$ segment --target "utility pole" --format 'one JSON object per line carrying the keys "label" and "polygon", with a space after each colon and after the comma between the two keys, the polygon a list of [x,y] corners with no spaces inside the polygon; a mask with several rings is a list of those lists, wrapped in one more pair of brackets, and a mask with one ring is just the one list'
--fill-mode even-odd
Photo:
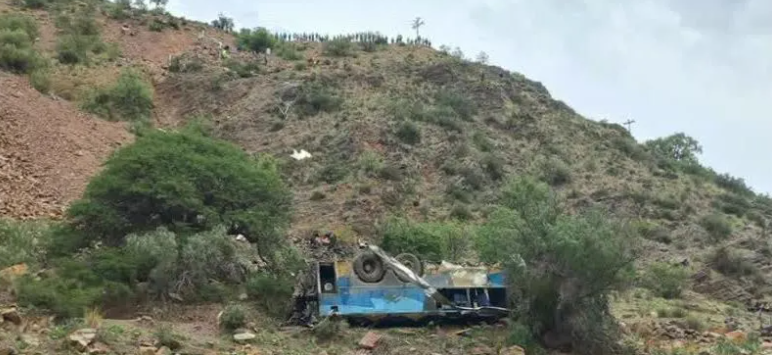
{"label": "utility pole", "polygon": [[636,122],[633,120],[628,120],[622,123],[626,126],[627,126],[628,132],[631,132],[631,125]]}

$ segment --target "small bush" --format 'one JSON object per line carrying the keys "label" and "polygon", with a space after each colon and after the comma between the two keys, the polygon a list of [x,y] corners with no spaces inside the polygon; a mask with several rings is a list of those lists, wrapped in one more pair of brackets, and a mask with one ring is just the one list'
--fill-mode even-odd
{"label": "small bush", "polygon": [[323,167],[318,171],[317,176],[319,180],[329,184],[337,183],[347,177],[349,173],[349,169],[343,164],[338,161],[330,161]]}
{"label": "small bush", "polygon": [[692,330],[700,332],[704,331],[706,329],[706,325],[704,321],[696,316],[690,315],[686,317],[685,322],[686,328]]}
{"label": "small bush", "polygon": [[314,191],[310,197],[309,199],[312,201],[318,201],[322,200],[326,198],[326,194],[324,192],[320,191]]}
{"label": "small bush", "polygon": [[737,250],[726,247],[720,247],[714,251],[710,259],[714,269],[727,276],[753,276],[759,272],[758,268],[749,260],[741,255]]}
{"label": "small bush", "polygon": [[714,243],[717,243],[726,239],[732,234],[732,229],[731,225],[727,219],[723,216],[719,214],[712,214],[703,217],[700,221],[700,225],[708,232],[710,240]]}
{"label": "small bush", "polygon": [[247,280],[246,287],[247,294],[250,299],[254,300],[259,308],[271,316],[280,319],[285,319],[292,308],[292,296],[294,284],[294,280],[285,274],[277,275],[272,275],[265,273],[258,273],[253,275]]}
{"label": "small bush", "polygon": [[301,87],[300,92],[295,104],[295,109],[299,116],[304,117],[313,116],[321,112],[334,112],[340,109],[344,100],[334,89],[319,82],[308,82]]}
{"label": "small bush", "polygon": [[367,150],[360,155],[358,164],[359,164],[361,170],[365,172],[366,174],[371,175],[380,171],[384,167],[384,163],[383,158],[380,154],[375,151],[371,150]]}
{"label": "small bush", "polygon": [[136,122],[145,122],[149,120],[154,107],[153,100],[153,91],[151,85],[144,80],[141,75],[133,71],[125,70],[114,85],[110,87],[96,89],[89,93],[82,106],[87,111],[91,112],[109,120],[124,120]]}
{"label": "small bush", "polygon": [[276,55],[284,60],[295,61],[303,59],[303,57],[297,50],[294,45],[295,44],[285,42],[278,46],[275,52]]}
{"label": "small bush", "polygon": [[339,38],[328,41],[323,44],[323,54],[328,56],[337,57],[344,57],[353,55],[354,47],[351,41],[347,39],[343,38]]}
{"label": "small bush", "polygon": [[481,152],[491,152],[494,148],[494,144],[483,132],[477,131],[472,135],[472,140]]}
{"label": "small bush", "polygon": [[233,331],[239,328],[243,328],[246,324],[247,316],[247,310],[243,306],[239,305],[229,305],[224,309],[222,314],[220,318],[220,326],[228,331]]}
{"label": "small bush", "polygon": [[754,194],[751,188],[746,185],[745,181],[741,178],[737,178],[725,173],[726,174],[719,174],[715,175],[714,180],[717,185],[727,190],[736,194],[747,196],[751,196]]}
{"label": "small bush", "polygon": [[733,193],[727,193],[719,196],[713,205],[718,208],[722,210],[724,213],[731,214],[741,217],[745,216],[747,212],[751,209],[752,205],[748,197],[740,195]]}
{"label": "small bush", "polygon": [[542,180],[553,186],[558,186],[566,184],[571,181],[571,170],[563,161],[556,158],[551,158],[544,163],[542,167]]}
{"label": "small bush", "polygon": [[151,31],[158,32],[162,32],[167,26],[167,24],[163,21],[159,19],[153,19],[148,26],[148,29]]}
{"label": "small bush", "polygon": [[23,6],[27,8],[34,9],[41,9],[46,7],[48,3],[48,0],[23,0]]}
{"label": "small bush", "polygon": [[438,106],[443,107],[449,107],[460,119],[467,121],[472,121],[477,109],[473,101],[459,91],[451,89],[452,90],[440,90],[435,96],[435,101]]}
{"label": "small bush", "polygon": [[482,166],[484,170],[491,179],[495,181],[501,180],[505,175],[505,171],[504,167],[505,161],[500,157],[496,155],[491,154],[487,154],[482,160]]}
{"label": "small bush", "polygon": [[50,240],[52,231],[48,223],[41,221],[17,221],[9,219],[0,218],[0,269],[21,263],[36,264],[44,260],[48,241]]}
{"label": "small bush", "polygon": [[466,221],[472,219],[473,215],[471,211],[467,205],[461,204],[454,205],[449,214],[450,219],[456,219],[462,221]]}
{"label": "small bush", "polygon": [[387,251],[395,255],[402,253],[411,253],[426,261],[435,262],[442,260],[457,261],[465,255],[471,242],[470,232],[457,222],[438,222],[418,223],[400,218],[392,218],[379,230],[382,238],[381,246]]}
{"label": "small bush", "polygon": [[50,73],[46,70],[36,70],[31,73],[29,77],[30,83],[35,89],[41,93],[46,94],[50,92],[51,88],[51,84]]}
{"label": "small bush", "polygon": [[243,78],[247,78],[252,77],[258,75],[261,71],[259,65],[256,61],[244,62],[234,59],[230,59],[225,62],[225,66],[239,77]]}
{"label": "small bush", "polygon": [[203,61],[195,56],[190,58],[183,55],[173,57],[170,63],[169,67],[169,71],[175,73],[181,73],[198,72],[203,69]]}
{"label": "small bush", "polygon": [[668,244],[672,243],[672,239],[669,231],[665,228],[653,222],[643,221],[637,221],[634,225],[639,234],[643,237],[647,239],[656,241],[661,243]]}
{"label": "small bush", "polygon": [[38,29],[34,19],[26,16],[12,15],[2,15],[0,18],[0,69],[6,70],[16,73],[29,73],[42,66],[44,61],[37,51],[33,47],[34,41],[38,34]]}
{"label": "small bush", "polygon": [[642,282],[643,286],[651,290],[661,297],[669,299],[679,298],[687,284],[689,273],[687,269],[665,263],[654,263],[648,267],[646,271],[642,276]]}
{"label": "small bush", "polygon": [[414,145],[420,143],[421,139],[421,134],[420,127],[414,123],[405,121],[399,124],[395,133],[400,140],[407,144]]}
{"label": "small bush", "polygon": [[153,334],[157,341],[159,345],[163,347],[167,347],[171,350],[177,350],[182,347],[182,343],[183,337],[175,332],[172,325],[166,323],[162,323],[157,326]]}

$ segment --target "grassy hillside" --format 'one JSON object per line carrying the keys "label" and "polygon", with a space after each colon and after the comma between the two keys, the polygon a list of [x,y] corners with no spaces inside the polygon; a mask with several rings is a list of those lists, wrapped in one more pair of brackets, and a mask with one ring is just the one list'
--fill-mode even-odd
{"label": "grassy hillside", "polygon": [[[334,230],[346,251],[359,239],[380,243],[391,251],[410,251],[430,260],[500,262],[520,275],[519,297],[525,305],[511,325],[482,329],[473,342],[440,335],[446,351],[519,345],[532,350],[550,346],[550,336],[570,331],[575,354],[603,351],[626,329],[626,340],[639,344],[663,335],[639,327],[670,322],[695,333],[722,325],[730,314],[749,327],[757,326],[742,305],[766,300],[770,287],[772,198],[754,193],[741,179],[715,172],[699,163],[700,144],[683,133],[639,143],[621,125],[586,119],[552,96],[542,84],[513,71],[465,59],[460,51],[435,50],[426,39],[386,38],[372,32],[330,37],[316,34],[273,34],[261,29],[233,33],[225,16],[211,26],[171,16],[160,8],[97,1],[25,0],[0,3],[0,82],[27,86],[0,96],[0,170],[4,184],[0,222],[0,269],[25,262],[33,269],[19,282],[4,281],[14,293],[0,292],[0,301],[8,298],[65,318],[79,318],[84,307],[100,307],[109,318],[123,318],[144,310],[187,332],[186,347],[204,347],[219,336],[222,322],[187,315],[226,308],[225,332],[250,325],[246,318],[263,325],[257,347],[296,351],[324,347],[331,353],[343,352],[361,331],[332,328],[332,333],[302,334],[290,342],[271,317],[288,305],[292,272],[313,255],[305,241],[316,230]],[[158,328],[152,336],[144,326],[111,324],[173,345],[171,331]],[[414,345],[428,351],[440,343],[404,341],[391,334],[392,351]],[[57,136],[48,150],[28,150],[16,135],[40,141]],[[117,350],[136,339],[108,333],[101,341]],[[564,324],[552,324],[564,302],[582,311],[568,314]],[[507,258],[520,254],[535,271],[516,270]],[[184,304],[168,315],[151,309],[169,300]],[[313,157],[298,162],[289,156],[295,150],[307,150]],[[106,153],[133,135],[134,142],[107,158]],[[251,243],[244,245],[232,240],[232,234],[243,233]],[[542,310],[536,300],[554,298],[556,304]],[[608,311],[628,325],[606,323]],[[215,346],[218,350],[236,346],[226,341]],[[57,339],[47,339],[42,346],[58,346]],[[0,337],[0,349],[13,339]]]}

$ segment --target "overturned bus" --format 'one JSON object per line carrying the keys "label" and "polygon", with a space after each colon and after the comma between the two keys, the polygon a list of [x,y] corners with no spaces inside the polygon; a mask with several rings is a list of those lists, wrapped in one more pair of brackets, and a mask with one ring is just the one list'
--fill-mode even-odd
{"label": "overturned bus", "polygon": [[340,260],[313,263],[303,290],[296,290],[296,300],[301,303],[305,315],[315,317],[341,316],[352,321],[371,323],[385,321],[419,321],[455,318],[478,318],[494,320],[507,315],[507,291],[505,285],[504,273],[500,270],[483,267],[466,267],[443,262],[438,265],[424,263],[412,254],[400,254],[395,259],[376,246],[370,245],[352,261]]}

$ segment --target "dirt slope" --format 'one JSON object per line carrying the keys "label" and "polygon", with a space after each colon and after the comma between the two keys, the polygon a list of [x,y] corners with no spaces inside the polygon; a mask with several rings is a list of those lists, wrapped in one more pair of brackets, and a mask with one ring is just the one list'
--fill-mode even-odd
{"label": "dirt slope", "polygon": [[81,112],[71,103],[50,98],[31,88],[25,79],[0,72],[0,144],[0,217],[26,218],[37,216],[59,216],[68,203],[80,196],[89,178],[99,169],[102,162],[116,147],[131,140],[131,135],[123,124],[107,122]]}

